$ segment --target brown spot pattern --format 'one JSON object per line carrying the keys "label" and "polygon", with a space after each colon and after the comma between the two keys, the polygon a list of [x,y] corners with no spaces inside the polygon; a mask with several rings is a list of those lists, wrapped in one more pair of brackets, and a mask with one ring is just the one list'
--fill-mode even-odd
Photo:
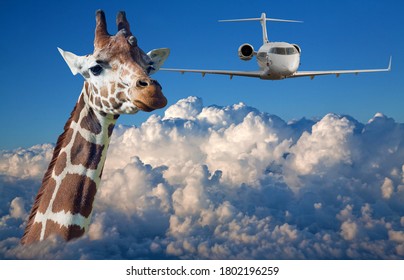
{"label": "brown spot pattern", "polygon": [[[52,159],[44,176],[41,187],[39,190],[31,210],[23,236],[21,240],[21,244],[26,244],[34,242],[39,240],[40,236],[32,237],[31,232],[33,228],[37,229],[36,223],[34,222],[37,212],[41,210],[45,212],[48,206],[55,187],[56,183],[51,177],[57,160],[59,156],[61,149],[67,145],[70,141],[72,137],[72,133],[73,131],[69,128],[74,119],[79,120],[80,110],[84,109],[84,104],[83,93],[79,100],[76,104],[72,112],[70,117],[64,127],[64,131],[58,138],[53,154]],[[38,239],[30,239],[32,238],[38,238]]]}
{"label": "brown spot pattern", "polygon": [[94,94],[90,93],[89,94],[89,98],[91,103],[94,104]]}
{"label": "brown spot pattern", "polygon": [[[122,72],[122,77],[125,77],[130,75],[132,73],[130,72],[126,69],[125,68]],[[124,86],[120,83],[119,82],[118,87]]]}
{"label": "brown spot pattern", "polygon": [[30,228],[30,229],[29,233],[28,231],[24,238],[24,244],[28,244],[40,240],[40,235],[42,227],[42,224],[40,223],[33,223]]}
{"label": "brown spot pattern", "polygon": [[66,240],[67,232],[62,230],[62,226],[57,223],[51,220],[46,221],[46,225],[44,237],[46,238],[50,236],[51,235],[56,234],[62,237]]}
{"label": "brown spot pattern", "polygon": [[108,128],[108,137],[112,137],[110,136],[112,135],[115,124],[113,123],[109,125]]}
{"label": "brown spot pattern", "polygon": [[102,100],[102,104],[107,108],[110,108],[110,105],[106,100]]}
{"label": "brown spot pattern", "polygon": [[115,83],[111,83],[110,86],[110,92],[113,93],[115,92]]}
{"label": "brown spot pattern", "polygon": [[77,123],[79,120],[81,111],[82,111],[85,106],[85,101],[84,103],[83,95],[81,95],[79,100],[73,113],[72,114],[72,118],[71,116],[72,121],[73,121]]}
{"label": "brown spot pattern", "polygon": [[67,241],[73,239],[73,238],[77,238],[83,235],[85,231],[84,232],[84,228],[80,228],[82,227],[76,225],[72,225],[67,227],[60,225],[57,223],[50,220],[46,223],[45,235],[43,236],[46,238],[52,235],[56,234],[60,236],[65,240]]}
{"label": "brown spot pattern", "polygon": [[99,134],[102,130],[101,124],[100,123],[94,112],[94,110],[90,108],[88,114],[84,117],[83,118],[80,124],[81,127],[95,134]]}
{"label": "brown spot pattern", "polygon": [[98,94],[98,88],[94,86],[92,86],[92,88],[95,94]]}
{"label": "brown spot pattern", "polygon": [[37,212],[45,213],[47,208],[48,208],[51,198],[56,186],[56,182],[53,178],[49,178],[49,179],[46,184],[46,192],[43,193],[40,200]]}
{"label": "brown spot pattern", "polygon": [[116,102],[116,99],[112,97],[109,99],[109,100],[113,108],[113,109],[117,109],[121,107],[122,105],[122,103],[120,103]]}
{"label": "brown spot pattern", "polygon": [[62,181],[58,191],[54,202],[52,207],[52,211],[56,213],[62,211],[68,212],[69,211],[73,214],[80,214],[85,217],[89,217],[91,213],[95,195],[97,190],[95,182],[89,178],[85,176],[76,174],[67,174],[65,178]]}
{"label": "brown spot pattern", "polygon": [[96,98],[95,96],[95,105],[100,108],[102,107],[101,100],[101,98],[97,96]]}
{"label": "brown spot pattern", "polygon": [[61,148],[64,148],[71,142],[74,131],[72,128],[69,128],[65,133],[64,140],[61,144]]}
{"label": "brown spot pattern", "polygon": [[99,163],[104,149],[104,145],[100,145],[92,143],[87,141],[78,133],[77,133],[75,138],[74,143],[71,149],[71,163],[75,165],[81,164],[87,169],[96,169]]}
{"label": "brown spot pattern", "polygon": [[117,99],[121,101],[128,101],[128,100],[124,92],[121,91],[117,93]]}
{"label": "brown spot pattern", "polygon": [[66,167],[67,161],[67,154],[64,152],[62,152],[58,157],[57,162],[56,160],[54,171],[55,171],[55,175],[58,176],[61,174]]}
{"label": "brown spot pattern", "polygon": [[70,225],[72,226],[68,226],[68,235],[67,240],[69,240],[80,237],[85,234],[85,229],[80,227],[81,226],[74,225]]}
{"label": "brown spot pattern", "polygon": [[109,93],[107,88],[106,87],[102,87],[100,91],[101,91],[101,96],[107,98],[108,98]]}

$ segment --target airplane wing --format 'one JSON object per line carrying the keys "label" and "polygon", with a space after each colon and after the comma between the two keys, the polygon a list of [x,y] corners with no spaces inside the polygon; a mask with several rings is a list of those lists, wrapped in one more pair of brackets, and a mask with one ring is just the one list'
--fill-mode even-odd
{"label": "airplane wing", "polygon": [[[234,76],[254,77],[257,78],[265,79],[265,73],[262,71],[240,71],[218,70],[211,70],[189,69],[183,69],[163,68],[159,69],[165,71],[179,72],[183,74],[186,72],[197,73],[201,73],[203,77],[207,74],[213,74],[226,75],[230,76],[230,80]],[[310,77],[312,80],[315,76],[326,75],[335,75],[338,77],[342,74],[356,74],[361,73],[382,72],[391,71],[391,66],[392,58],[390,57],[388,68],[382,69],[373,69],[351,70],[346,70],[324,71],[299,71],[295,73],[290,76],[284,77],[287,78]]]}
{"label": "airplane wing", "polygon": [[390,57],[388,68],[382,69],[372,69],[352,70],[345,70],[325,71],[298,71],[292,75],[286,78],[288,78],[309,77],[312,79],[316,76],[325,75],[336,75],[336,77],[339,77],[339,75],[344,74],[352,74],[365,73],[380,72],[384,72],[391,71],[391,69],[392,57]]}
{"label": "airplane wing", "polygon": [[204,70],[186,69],[182,69],[164,68],[160,68],[160,70],[166,71],[179,72],[183,74],[186,72],[197,73],[201,73],[203,77],[207,74],[213,74],[226,75],[230,76],[230,79],[234,76],[255,77],[259,79],[262,73],[261,71],[238,71],[218,70]]}

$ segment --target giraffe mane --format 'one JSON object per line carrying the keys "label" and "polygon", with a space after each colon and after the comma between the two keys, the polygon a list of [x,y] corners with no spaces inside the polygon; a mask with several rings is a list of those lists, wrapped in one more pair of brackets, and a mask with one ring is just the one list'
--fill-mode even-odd
{"label": "giraffe mane", "polygon": [[72,122],[80,102],[84,102],[81,96],[79,100],[76,104],[69,118],[64,127],[63,133],[59,135],[56,145],[54,149],[52,159],[45,174],[43,178],[42,183],[35,200],[30,213],[24,233],[21,239],[21,244],[25,244],[26,239],[29,232],[34,222],[35,216],[39,207],[42,196],[46,190],[47,186],[48,186],[48,182],[52,175],[53,170],[61,149],[66,138],[67,132]]}

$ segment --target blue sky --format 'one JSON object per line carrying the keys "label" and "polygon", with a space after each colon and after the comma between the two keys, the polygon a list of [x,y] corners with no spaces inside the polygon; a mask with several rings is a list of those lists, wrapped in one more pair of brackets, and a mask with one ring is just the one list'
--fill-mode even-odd
{"label": "blue sky", "polygon": [[[218,19],[224,19],[259,16],[262,11],[271,17],[303,20],[304,24],[268,23],[269,40],[298,43],[302,49],[301,70],[325,70],[361,68],[381,68],[387,66],[389,56],[393,55],[393,69],[392,73],[368,74],[353,76],[305,78],[280,81],[266,81],[236,77],[231,80],[223,76],[206,76],[160,72],[154,76],[162,85],[170,105],[190,95],[201,97],[206,107],[213,104],[224,106],[241,102],[287,120],[321,117],[330,112],[350,115],[365,123],[377,112],[381,112],[399,122],[404,122],[404,89],[403,72],[404,20],[402,16],[404,3],[392,0],[382,1],[275,1],[210,1],[154,1],[154,5],[144,1],[75,1],[66,2],[54,1],[1,1],[0,6],[0,25],[2,29],[0,52],[2,81],[0,88],[2,99],[0,108],[3,124],[0,129],[0,150],[31,146],[38,143],[55,142],[79,95],[83,80],[72,75],[57,51],[57,47],[82,55],[92,53],[95,10],[102,8],[106,13],[110,33],[115,33],[115,15],[120,10],[125,10],[139,44],[145,51],[166,46],[171,49],[171,55],[164,66],[171,67],[243,70],[254,70],[257,66],[255,61],[245,62],[238,59],[236,50],[242,43],[249,42],[257,49],[261,43],[261,29],[258,22],[244,23],[217,23]],[[140,113],[134,116],[122,116],[118,123],[138,126],[151,115],[146,113]],[[158,110],[156,114],[163,114],[165,110]]]}
{"label": "blue sky", "polygon": [[[345,259],[404,259],[404,101],[403,58],[404,34],[403,4],[397,1],[257,1],[149,1],[0,1],[0,23],[2,34],[0,46],[1,73],[0,187],[0,259],[81,259]],[[269,17],[303,20],[304,24],[268,23],[269,39],[299,44],[302,49],[301,70],[325,70],[387,67],[389,56],[393,55],[393,72],[385,73],[295,79],[276,81],[221,76],[159,72],[154,76],[162,85],[169,102],[168,107],[154,113],[165,117],[152,117],[150,113],[122,116],[113,134],[89,232],[83,238],[67,243],[51,239],[28,248],[18,244],[33,200],[52,155],[53,145],[62,129],[81,91],[83,79],[72,75],[56,47],[82,55],[93,52],[94,16],[98,8],[105,10],[110,33],[115,33],[115,15],[120,10],[125,10],[133,32],[143,50],[166,47],[172,50],[165,67],[256,70],[256,61],[245,62],[238,59],[237,48],[247,42],[258,48],[262,42],[260,23],[217,23],[219,19],[256,17],[265,11]]]}

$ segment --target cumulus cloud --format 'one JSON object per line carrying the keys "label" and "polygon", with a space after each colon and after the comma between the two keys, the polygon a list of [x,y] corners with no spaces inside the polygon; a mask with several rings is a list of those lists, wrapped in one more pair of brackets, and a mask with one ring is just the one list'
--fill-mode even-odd
{"label": "cumulus cloud", "polygon": [[20,148],[12,151],[0,151],[0,174],[17,177],[23,179],[27,178],[31,178],[38,179],[42,177],[44,170],[46,170],[48,163],[51,159],[53,152],[53,146],[49,144],[45,144],[41,145],[37,145],[27,149]]}
{"label": "cumulus cloud", "polygon": [[86,236],[68,243],[53,239],[25,247],[19,245],[26,219],[42,177],[50,160],[53,146],[46,144],[24,149],[0,152],[0,258],[87,259],[181,258],[186,259],[404,259],[404,125],[379,113],[365,125],[351,117],[329,114],[318,120],[303,119],[289,122],[241,103],[223,107],[205,106],[200,98],[188,97],[167,108],[163,117],[153,115],[139,127],[117,126],[113,134],[101,186],[97,195],[92,223]]}

